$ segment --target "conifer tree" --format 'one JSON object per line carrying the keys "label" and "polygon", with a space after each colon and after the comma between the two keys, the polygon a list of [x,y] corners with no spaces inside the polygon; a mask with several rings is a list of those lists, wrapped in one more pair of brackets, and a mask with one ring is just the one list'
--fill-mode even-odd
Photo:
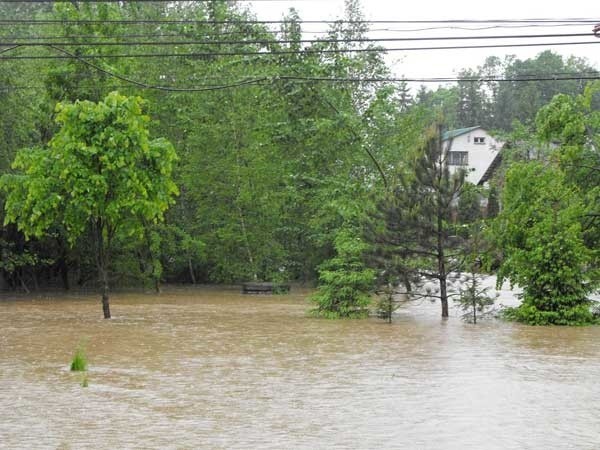
{"label": "conifer tree", "polygon": [[426,132],[415,159],[405,172],[399,175],[398,181],[378,203],[377,219],[370,224],[369,235],[375,246],[375,261],[396,273],[397,280],[401,280],[407,292],[411,291],[415,281],[434,280],[439,283],[439,293],[428,295],[440,299],[442,310],[442,317],[448,317],[448,301],[447,282],[449,273],[460,269],[461,239],[457,234],[450,219],[454,203],[463,186],[465,174],[461,171],[451,174],[448,167],[446,156],[452,142],[446,144],[442,139],[441,126],[435,123]]}

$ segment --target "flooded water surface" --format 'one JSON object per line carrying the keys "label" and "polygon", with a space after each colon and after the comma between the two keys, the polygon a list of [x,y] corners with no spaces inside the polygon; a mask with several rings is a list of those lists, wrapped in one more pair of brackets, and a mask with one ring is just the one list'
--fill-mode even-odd
{"label": "flooded water surface", "polygon": [[[115,294],[112,299],[113,320],[101,320],[101,306],[97,296],[51,295],[0,299],[0,448],[14,449],[223,448],[313,449],[317,448],[498,449],[600,449],[600,328],[533,328],[490,320],[473,326],[455,317],[442,323],[438,304],[415,306],[402,310],[392,325],[376,319],[360,321],[329,321],[306,317],[308,306],[304,292],[272,297],[243,296],[234,290],[210,289],[169,289],[161,295]],[[69,362],[79,344],[84,345],[89,358],[88,387],[81,387],[82,375],[69,372]]]}

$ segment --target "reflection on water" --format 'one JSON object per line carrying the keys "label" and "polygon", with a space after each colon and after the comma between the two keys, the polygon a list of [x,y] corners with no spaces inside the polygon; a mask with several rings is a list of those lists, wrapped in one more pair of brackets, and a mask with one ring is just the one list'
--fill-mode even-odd
{"label": "reflection on water", "polygon": [[[328,321],[306,317],[307,304],[303,292],[281,297],[243,296],[234,290],[200,289],[172,289],[161,295],[118,294],[112,299],[114,320],[103,321],[99,299],[94,296],[56,296],[10,299],[0,302],[0,448],[276,448],[384,448],[447,449],[600,448],[600,410],[597,406],[600,368],[600,328],[536,328],[491,321],[473,326],[454,318],[441,323],[438,305],[427,304],[402,311],[393,325],[375,319],[362,321]],[[77,345],[84,341],[90,361],[89,388],[80,387],[81,375],[68,372],[68,364]]]}

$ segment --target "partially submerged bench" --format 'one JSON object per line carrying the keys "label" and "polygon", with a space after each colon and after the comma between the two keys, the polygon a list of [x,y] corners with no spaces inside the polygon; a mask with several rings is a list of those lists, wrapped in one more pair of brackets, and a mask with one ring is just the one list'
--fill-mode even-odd
{"label": "partially submerged bench", "polygon": [[242,293],[245,294],[263,295],[282,294],[290,292],[290,285],[286,284],[279,283],[265,282],[248,282],[242,284]]}

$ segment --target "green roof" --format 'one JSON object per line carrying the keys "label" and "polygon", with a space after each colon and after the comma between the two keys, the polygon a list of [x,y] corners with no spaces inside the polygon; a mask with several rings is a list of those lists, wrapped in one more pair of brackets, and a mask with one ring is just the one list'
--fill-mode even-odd
{"label": "green roof", "polygon": [[450,130],[446,132],[444,132],[442,136],[442,140],[447,140],[452,139],[472,131],[476,129],[481,128],[480,126],[475,126],[473,127],[456,129],[454,130]]}

